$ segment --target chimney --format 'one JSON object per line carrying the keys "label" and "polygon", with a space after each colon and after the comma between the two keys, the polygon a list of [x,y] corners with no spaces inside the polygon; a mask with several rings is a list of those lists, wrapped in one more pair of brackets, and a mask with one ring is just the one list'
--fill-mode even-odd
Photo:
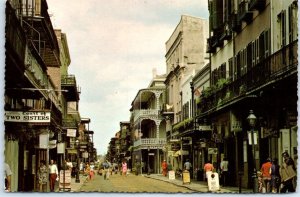
{"label": "chimney", "polygon": [[157,75],[157,69],[155,68],[152,69],[153,78],[155,78]]}

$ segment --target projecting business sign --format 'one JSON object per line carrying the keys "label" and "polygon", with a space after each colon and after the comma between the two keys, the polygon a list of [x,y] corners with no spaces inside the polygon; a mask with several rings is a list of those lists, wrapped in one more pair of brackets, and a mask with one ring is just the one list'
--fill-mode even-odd
{"label": "projecting business sign", "polygon": [[19,122],[36,123],[50,123],[50,112],[40,111],[5,111],[4,120],[7,122]]}

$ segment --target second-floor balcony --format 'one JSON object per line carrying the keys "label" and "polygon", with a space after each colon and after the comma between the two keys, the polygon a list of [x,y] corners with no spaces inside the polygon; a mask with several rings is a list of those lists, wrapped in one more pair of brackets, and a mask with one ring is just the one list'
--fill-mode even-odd
{"label": "second-floor balcony", "polygon": [[256,10],[254,9],[259,10],[263,10],[266,6],[266,0],[250,0],[249,5],[249,10]]}
{"label": "second-floor balcony", "polygon": [[63,128],[74,128],[74,129],[78,127],[78,121],[77,123],[76,119],[69,118],[65,118],[62,120],[62,124]]}
{"label": "second-floor balcony", "polygon": [[250,11],[249,10],[248,2],[244,1],[243,1],[239,4],[238,9],[238,16],[239,20],[244,21],[248,23],[252,20],[253,14],[253,13],[254,12]]}
{"label": "second-floor balcony", "polygon": [[138,120],[139,118],[143,118],[158,117],[159,111],[160,110],[154,109],[143,109],[139,110],[134,110],[134,122]]}
{"label": "second-floor balcony", "polygon": [[67,90],[66,94],[65,92],[66,100],[69,101],[79,101],[79,95],[80,91],[76,83],[76,79],[74,75],[63,75],[61,79],[61,85],[62,89]]}
{"label": "second-floor balcony", "polygon": [[267,84],[271,84],[297,73],[297,64],[298,66],[297,52],[298,48],[297,41],[294,42],[284,47],[275,53],[260,62],[248,70],[245,74],[240,76],[233,81],[227,80],[220,86],[215,85],[208,88],[203,91],[197,104],[199,109],[199,114],[202,114],[206,112],[216,110],[228,104],[232,101],[236,99],[241,98],[256,89],[259,89],[263,87]]}
{"label": "second-floor balcony", "polygon": [[166,138],[140,138],[140,139],[135,141],[134,143],[134,147],[138,148],[139,149],[147,149],[149,147],[151,149],[162,149],[166,143]]}

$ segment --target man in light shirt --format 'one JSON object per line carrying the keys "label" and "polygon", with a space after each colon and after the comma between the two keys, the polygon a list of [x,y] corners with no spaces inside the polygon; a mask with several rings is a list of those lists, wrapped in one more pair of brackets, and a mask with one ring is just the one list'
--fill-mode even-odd
{"label": "man in light shirt", "polygon": [[58,170],[57,166],[54,162],[54,160],[50,160],[49,171],[50,187],[50,191],[53,192],[54,192],[54,190],[55,182],[58,177]]}
{"label": "man in light shirt", "polygon": [[228,161],[226,157],[224,157],[222,162],[220,163],[221,175],[221,176],[223,187],[227,185],[228,171]]}

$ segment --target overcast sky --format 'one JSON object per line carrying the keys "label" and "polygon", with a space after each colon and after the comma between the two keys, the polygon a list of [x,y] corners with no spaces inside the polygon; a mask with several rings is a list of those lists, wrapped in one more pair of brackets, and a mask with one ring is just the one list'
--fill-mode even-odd
{"label": "overcast sky", "polygon": [[131,103],[135,97],[139,89],[146,88],[149,84],[152,77],[152,72],[153,68],[157,69],[158,74],[162,74],[166,72],[165,56],[165,43],[171,35],[179,22],[182,14],[204,18],[208,18],[207,0],[87,0],[48,0],[49,11],[54,28],[59,29],[66,33],[68,42],[71,59],[71,64],[69,68],[69,74],[74,74],[81,89],[79,108],[80,115],[84,118],[90,118],[91,122],[89,128],[94,131],[94,143],[97,150],[98,154],[105,154],[110,140],[120,128],[119,125],[120,121],[129,121]]}

